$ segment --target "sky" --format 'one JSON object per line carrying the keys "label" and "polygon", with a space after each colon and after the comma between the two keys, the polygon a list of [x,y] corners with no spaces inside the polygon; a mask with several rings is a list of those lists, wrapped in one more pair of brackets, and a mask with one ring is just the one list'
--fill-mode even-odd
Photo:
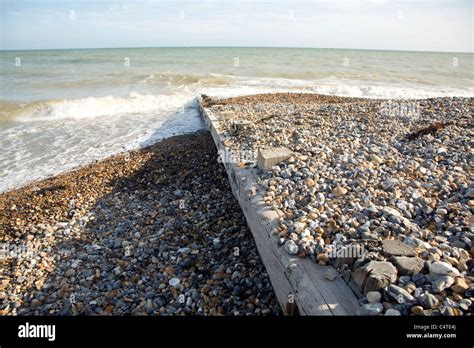
{"label": "sky", "polygon": [[236,46],[243,47],[302,47],[467,52],[474,52],[473,32],[474,0],[251,0],[138,0],[132,1],[102,0],[0,0],[0,50],[34,49],[128,47]]}

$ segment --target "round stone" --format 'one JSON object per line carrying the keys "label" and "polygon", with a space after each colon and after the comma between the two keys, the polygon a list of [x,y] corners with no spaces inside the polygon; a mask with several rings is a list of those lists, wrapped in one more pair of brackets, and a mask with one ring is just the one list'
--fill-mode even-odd
{"label": "round stone", "polygon": [[431,309],[437,306],[439,302],[437,298],[433,295],[429,293],[427,293],[422,295],[421,295],[419,299],[420,304],[426,309]]}
{"label": "round stone", "polygon": [[419,306],[414,306],[411,308],[411,312],[416,315],[421,315],[423,311],[423,307]]}
{"label": "round stone", "polygon": [[339,187],[339,186],[332,190],[332,192],[335,197],[339,197],[344,195],[347,194],[348,190],[343,187]]}
{"label": "round stone", "polygon": [[177,278],[171,278],[169,281],[169,285],[175,288],[179,287],[180,283],[180,280]]}
{"label": "round stone", "polygon": [[315,184],[314,180],[310,178],[307,178],[304,183],[305,183],[305,185],[309,187],[313,187]]}
{"label": "round stone", "polygon": [[378,303],[380,302],[382,298],[382,294],[378,291],[371,291],[367,293],[367,299],[369,303]]}
{"label": "round stone", "polygon": [[336,270],[332,268],[330,268],[326,271],[325,276],[325,278],[331,281],[335,280],[337,278],[338,274]]}
{"label": "round stone", "polygon": [[299,249],[295,242],[292,240],[287,240],[284,245],[284,250],[290,254],[294,255],[298,254],[298,251]]}
{"label": "round stone", "polygon": [[386,316],[401,316],[401,314],[398,310],[390,308],[391,309],[386,310],[385,315]]}
{"label": "round stone", "polygon": [[448,263],[446,262],[439,261],[432,263],[430,267],[431,273],[442,275],[454,274],[457,275],[459,274],[459,271],[452,266]]}

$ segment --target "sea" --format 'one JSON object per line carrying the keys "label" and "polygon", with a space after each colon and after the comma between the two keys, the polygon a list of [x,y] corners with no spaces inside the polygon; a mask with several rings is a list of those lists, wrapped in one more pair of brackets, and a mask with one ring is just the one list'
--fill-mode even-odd
{"label": "sea", "polygon": [[122,152],[146,146],[166,137],[195,131],[204,128],[198,113],[196,98],[199,94],[224,97],[273,92],[298,92],[369,98],[422,98],[446,96],[474,96],[474,54],[394,51],[294,48],[213,48],[143,48],[0,51],[0,192],[4,192],[110,156]]}

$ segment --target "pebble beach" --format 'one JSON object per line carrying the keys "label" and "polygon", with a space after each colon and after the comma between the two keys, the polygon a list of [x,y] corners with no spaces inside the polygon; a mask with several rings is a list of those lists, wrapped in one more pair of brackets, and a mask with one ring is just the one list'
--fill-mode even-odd
{"label": "pebble beach", "polygon": [[14,190],[0,195],[0,240],[3,246],[0,261],[0,315],[272,315],[280,313],[267,273],[259,258],[253,239],[238,205],[231,192],[223,166],[219,164],[213,142],[208,132],[200,132],[172,137],[140,150],[123,153],[67,173]]}
{"label": "pebble beach", "polygon": [[[328,266],[327,279],[342,277],[360,297],[359,315],[390,315],[461,316],[474,314],[474,244],[474,195],[472,156],[474,98],[453,97],[412,100],[362,99],[311,94],[275,93],[222,99],[204,98],[203,105],[217,114],[226,115],[221,123],[225,146],[241,166],[255,166],[259,150],[280,147],[288,148],[293,155],[268,170],[259,172],[258,184],[265,189],[264,202],[282,216],[273,233],[278,236],[277,248],[283,248],[288,254],[310,259],[321,265],[333,265],[337,271],[334,275]],[[126,152],[61,175],[0,194],[0,240],[3,246],[0,262],[0,315],[273,315],[281,313],[271,284],[241,210],[231,191],[226,174],[209,133],[201,131],[166,139],[140,150]]]}
{"label": "pebble beach", "polygon": [[289,254],[310,258],[322,265],[334,265],[340,274],[360,295],[360,315],[402,315],[451,316],[472,315],[474,295],[473,227],[474,189],[472,178],[473,98],[446,98],[390,100],[346,98],[308,94],[264,94],[219,100],[204,96],[204,105],[220,116],[224,144],[234,160],[243,166],[255,166],[259,149],[285,147],[293,153],[288,159],[259,174],[259,184],[265,188],[265,203],[284,215],[273,232],[278,236],[279,246]]}

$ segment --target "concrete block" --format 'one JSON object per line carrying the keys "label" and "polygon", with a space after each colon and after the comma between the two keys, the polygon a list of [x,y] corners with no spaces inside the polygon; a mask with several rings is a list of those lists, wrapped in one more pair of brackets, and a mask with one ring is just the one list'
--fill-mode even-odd
{"label": "concrete block", "polygon": [[265,171],[269,170],[275,165],[288,159],[292,154],[290,150],[284,147],[280,147],[276,148],[266,149],[258,151],[257,165],[258,169]]}

